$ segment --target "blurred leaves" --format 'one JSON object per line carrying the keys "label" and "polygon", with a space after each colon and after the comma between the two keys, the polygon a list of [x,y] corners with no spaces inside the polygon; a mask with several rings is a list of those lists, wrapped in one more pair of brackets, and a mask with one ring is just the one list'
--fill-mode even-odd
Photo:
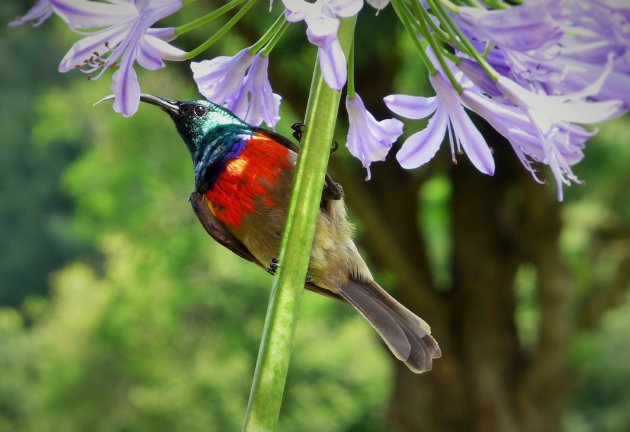
{"label": "blurred leaves", "polygon": [[[170,122],[155,108],[143,105],[132,120],[114,114],[107,102],[92,108],[92,103],[109,93],[108,76],[96,82],[56,74],[57,62],[69,45],[49,22],[34,33],[22,27],[0,41],[0,55],[7,60],[0,71],[0,128],[3,138],[0,147],[0,240],[4,248],[0,258],[0,371],[0,431],[223,431],[241,428],[271,282],[269,276],[214,243],[199,226],[186,200],[193,186],[190,158]],[[630,253],[630,202],[628,198],[630,147],[627,118],[602,126],[599,136],[587,145],[585,160],[575,170],[587,185],[570,187],[563,209],[562,251],[572,275],[576,337],[570,360],[576,378],[565,431],[626,431],[630,422],[627,389],[630,385],[630,350],[626,331],[630,326],[630,309],[623,284],[611,292],[618,271]],[[385,408],[392,386],[391,359],[367,324],[346,305],[308,293],[304,297],[280,424],[281,431],[384,431]],[[427,241],[437,285],[447,286],[452,271],[448,266],[452,187],[447,176],[438,172],[450,161],[445,157],[418,175],[431,176],[420,190],[421,210],[418,219]],[[305,94],[309,86],[293,76],[311,76],[313,48],[298,51],[302,30],[289,29],[272,82],[282,95]],[[525,346],[535,346],[539,318],[535,287],[537,274],[524,265],[517,274],[516,323]],[[179,98],[195,97],[195,92],[174,66],[141,76],[143,91]],[[417,64],[405,57],[395,85],[403,91],[418,94]],[[252,37],[235,35],[206,56],[237,52]],[[359,37],[368,38],[379,26],[359,23]],[[241,29],[244,35],[257,33],[265,24],[256,21]],[[20,12],[7,1],[0,8],[9,19]],[[392,51],[408,53],[406,37]],[[291,119],[279,127],[286,135]],[[346,159],[341,148],[338,159],[358,165]],[[358,83],[367,93],[371,83]],[[374,43],[374,50],[390,49]],[[373,59],[357,57],[358,64]],[[539,186],[541,193],[553,186]]]}
{"label": "blurred leaves", "polygon": [[[237,430],[242,424],[271,281],[268,275],[212,241],[197,222],[186,199],[194,186],[190,158],[170,121],[159,110],[144,105],[131,121],[115,114],[107,103],[91,107],[94,100],[108,92],[106,79],[94,83],[76,79],[70,85],[50,88],[37,97],[33,134],[42,150],[58,151],[63,142],[81,141],[81,156],[62,173],[61,183],[74,202],[73,232],[94,246],[96,253],[68,265],[51,279],[53,290],[50,300],[28,301],[24,307],[34,323],[26,328],[20,314],[11,308],[0,312],[0,365],[12,378],[0,382],[0,430],[50,431],[109,430],[150,431],[213,431]],[[388,359],[368,325],[347,306],[309,293],[305,295],[291,375],[280,426],[281,430],[382,430],[389,378]],[[171,96],[193,93],[173,71],[143,75],[143,88]]]}

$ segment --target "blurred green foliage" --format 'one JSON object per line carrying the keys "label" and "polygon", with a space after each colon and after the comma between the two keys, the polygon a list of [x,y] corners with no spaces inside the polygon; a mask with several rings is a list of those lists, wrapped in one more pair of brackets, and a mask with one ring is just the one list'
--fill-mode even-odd
{"label": "blurred green foliage", "polygon": [[[0,81],[1,178],[0,237],[3,246],[0,258],[0,431],[223,431],[241,428],[272,278],[214,243],[199,226],[186,200],[193,187],[190,159],[172,125],[155,109],[143,106],[132,121],[117,115],[106,104],[92,108],[90,104],[108,92],[107,76],[98,82],[58,76],[55,65],[70,41],[50,23],[35,31],[1,29],[0,56],[13,60],[3,63]],[[280,423],[280,431],[377,431],[385,429],[385,410],[392,384],[391,360],[367,324],[344,305],[309,293],[304,296]],[[606,126],[587,149],[587,157],[576,170],[588,185],[570,188],[565,210],[564,251],[579,290],[585,293],[603,285],[627,244],[620,240],[618,248],[603,248],[589,236],[595,226],[629,226],[630,210],[628,195],[630,150],[627,118]],[[576,377],[574,397],[567,415],[566,430],[624,432],[630,423],[627,389],[630,385],[630,353],[626,335],[630,324],[630,306],[626,303],[604,316],[603,324],[577,336],[570,361]],[[436,176],[419,192],[423,210],[417,217],[423,225],[439,284],[447,285],[451,272],[447,269],[450,184],[447,177]],[[533,345],[537,320],[533,275],[525,267],[519,271],[517,320],[522,339]],[[174,68],[141,75],[143,90],[168,96],[193,97],[196,93]],[[310,74],[309,59],[298,57],[286,64],[290,73]],[[398,77],[397,86],[402,89],[417,83],[405,72]],[[18,8],[4,3],[1,17],[18,15]],[[241,42],[234,37],[226,42],[234,53]]]}
{"label": "blurred green foliage", "polygon": [[[26,296],[47,294],[48,274],[70,259],[86,252],[86,246],[71,232],[70,223],[73,204],[67,194],[60,188],[59,178],[65,166],[76,157],[83,145],[75,140],[60,139],[52,146],[42,146],[31,132],[37,121],[34,109],[39,95],[52,85],[69,81],[55,72],[63,49],[55,40],[48,38],[37,38],[28,32],[9,32],[5,25],[6,19],[2,19],[0,30],[0,55],[3,60],[0,69],[0,129],[2,137],[0,141],[0,203],[0,241],[3,251],[0,256],[0,304],[18,306]],[[18,10],[3,2],[0,6],[0,17],[10,16]]]}
{"label": "blurred green foliage", "polygon": [[[4,292],[20,294],[22,301],[0,311],[0,430],[38,431],[176,431],[222,431],[239,429],[244,417],[271,281],[265,272],[244,262],[211,240],[198,223],[186,200],[193,186],[190,158],[171,123],[157,110],[143,106],[132,121],[115,114],[107,104],[91,108],[95,100],[109,92],[107,79],[92,83],[75,76],[69,81],[48,81],[34,87],[31,80],[4,79],[1,86],[30,97],[19,102],[32,111],[28,120],[3,135],[16,146],[3,145],[0,151],[18,157],[17,142],[31,159],[32,169],[26,169],[7,158],[4,173],[14,185],[4,189],[3,206],[15,205],[17,214],[3,224],[3,235],[16,235],[22,247],[5,246],[3,258],[15,260],[13,273],[2,271],[3,281],[13,283]],[[295,352],[280,427],[285,431],[381,431],[390,380],[389,360],[369,327],[347,306],[309,293],[304,296]],[[62,257],[22,233],[12,233],[22,217],[48,210],[45,202],[28,200],[31,207],[18,206],[20,183],[33,181],[34,171],[71,205],[70,240],[83,239],[95,253]],[[142,76],[143,89],[166,95],[195,95],[174,69]],[[20,28],[14,34],[29,40],[31,56],[22,56],[11,65],[18,70],[31,70],[33,82],[42,71],[33,70],[42,37]],[[51,281],[51,297],[29,297],[18,286],[30,286],[29,274]],[[54,266],[33,269],[28,262],[39,255],[67,263],[61,271]],[[50,44],[63,48],[65,39],[44,26]],[[26,113],[4,110],[1,121],[12,124]],[[56,166],[61,175],[42,171],[53,156],[58,156]],[[67,145],[82,150],[76,160],[61,153]],[[56,54],[45,72],[56,78]],[[51,220],[40,221],[43,230],[53,227]]]}

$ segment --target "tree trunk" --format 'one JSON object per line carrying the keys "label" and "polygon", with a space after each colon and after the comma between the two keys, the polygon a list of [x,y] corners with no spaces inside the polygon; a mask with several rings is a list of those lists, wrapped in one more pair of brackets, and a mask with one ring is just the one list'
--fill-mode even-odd
{"label": "tree trunk", "polygon": [[[388,411],[388,430],[392,432],[426,431],[537,432],[558,430],[567,389],[567,375],[564,368],[570,331],[568,311],[570,296],[558,250],[560,226],[559,207],[549,187],[538,185],[520,165],[506,143],[490,131],[485,131],[488,142],[493,142],[498,171],[492,178],[477,172],[463,156],[449,168],[452,185],[451,210],[451,257],[452,281],[449,287],[436,289],[426,252],[425,243],[417,222],[419,208],[418,189],[424,180],[417,173],[404,171],[392,161],[373,167],[373,180],[367,185],[344,165],[335,166],[337,174],[344,185],[350,207],[366,227],[363,245],[376,265],[393,271],[396,277],[395,296],[429,322],[444,354],[434,364],[433,371],[419,376],[412,374],[401,362],[395,362],[395,384]],[[514,282],[519,267],[527,262],[537,272],[537,296],[540,319],[536,346],[527,350],[520,341],[515,320],[516,299]]]}

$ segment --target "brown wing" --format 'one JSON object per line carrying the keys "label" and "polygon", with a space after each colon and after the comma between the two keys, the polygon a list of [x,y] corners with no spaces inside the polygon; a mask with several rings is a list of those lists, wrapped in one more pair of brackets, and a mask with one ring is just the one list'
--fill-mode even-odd
{"label": "brown wing", "polygon": [[[239,256],[267,270],[249,251],[238,239],[234,237],[212,213],[209,208],[206,197],[198,192],[192,192],[189,198],[192,208],[200,222],[210,236],[218,242]],[[311,283],[306,283],[305,288],[317,293],[339,300],[345,301],[342,297],[337,294],[319,287]]]}

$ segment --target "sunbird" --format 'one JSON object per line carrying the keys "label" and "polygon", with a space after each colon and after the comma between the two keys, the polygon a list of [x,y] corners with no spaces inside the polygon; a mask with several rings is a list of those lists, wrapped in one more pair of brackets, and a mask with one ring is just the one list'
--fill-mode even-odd
{"label": "sunbird", "polygon": [[[158,106],[170,116],[193,158],[195,189],[190,196],[191,205],[203,227],[215,240],[241,257],[258,265],[272,274],[277,270],[279,250],[287,213],[297,157],[298,148],[291,140],[273,131],[247,124],[230,111],[207,100],[178,101],[142,93],[140,101]],[[351,238],[352,226],[348,223],[342,188],[327,174],[316,225],[305,288],[350,304],[372,325],[395,356],[417,374],[432,369],[432,360],[441,356],[440,348],[431,334],[429,325],[398,302],[376,283]],[[296,127],[294,136],[299,139],[300,129]]]}

